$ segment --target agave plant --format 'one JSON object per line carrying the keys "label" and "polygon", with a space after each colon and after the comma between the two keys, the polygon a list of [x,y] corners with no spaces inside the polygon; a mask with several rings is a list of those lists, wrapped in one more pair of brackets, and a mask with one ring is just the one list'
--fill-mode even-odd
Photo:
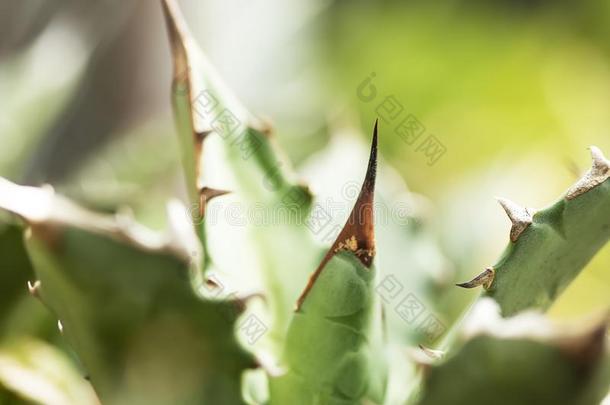
{"label": "agave plant", "polygon": [[[1,235],[3,280],[13,268],[33,268],[15,279],[20,285],[3,284],[3,309],[16,308],[27,285],[31,301],[40,300],[53,314],[69,349],[53,338],[48,343],[26,340],[17,349],[5,342],[0,345],[0,384],[12,393],[0,398],[18,402],[17,396],[42,403],[175,404],[539,404],[598,404],[610,387],[610,361],[606,345],[607,316],[594,316],[573,325],[555,325],[542,314],[610,238],[610,163],[598,148],[592,146],[593,167],[554,204],[542,210],[525,209],[506,199],[498,200],[512,222],[508,245],[496,263],[468,282],[439,286],[428,266],[413,260],[418,248],[441,255],[418,226],[404,225],[405,246],[377,245],[374,203],[378,159],[377,139],[384,136],[383,125],[374,124],[368,162],[359,162],[366,171],[349,216],[331,244],[323,246],[314,239],[311,229],[316,214],[315,197],[296,177],[274,143],[271,126],[251,114],[224,85],[193,40],[174,0],[163,0],[163,6],[175,69],[171,93],[180,152],[188,199],[168,202],[166,231],[149,230],[124,211],[113,215],[91,211],[56,193],[52,187],[27,187],[0,178],[0,207],[20,219],[2,219],[7,224]],[[482,294],[461,319],[444,318],[442,329],[430,321],[417,331],[396,320],[410,315],[408,305],[397,316],[388,305],[408,285],[433,307],[449,289],[482,288]],[[256,204],[279,215],[279,221],[239,229],[243,237],[218,242],[208,214],[212,199],[233,198],[243,204]],[[227,268],[219,242],[230,246],[227,255],[249,255],[247,265]],[[219,184],[217,173],[209,173],[209,161],[217,161],[226,184]],[[379,241],[397,234],[382,228]],[[248,289],[251,279],[259,280],[260,289]],[[3,311],[0,321],[10,330]]]}

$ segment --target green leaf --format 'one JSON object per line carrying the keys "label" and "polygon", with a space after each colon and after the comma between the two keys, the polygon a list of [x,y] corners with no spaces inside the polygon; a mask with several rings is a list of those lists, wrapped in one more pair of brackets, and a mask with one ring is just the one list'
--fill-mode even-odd
{"label": "green leaf", "polygon": [[528,308],[547,309],[593,257],[607,242],[610,237],[610,183],[607,179],[610,174],[610,162],[604,158],[600,150],[592,146],[593,168],[568,191],[561,200],[549,207],[532,214],[532,210],[519,207],[507,200],[501,201],[513,224],[511,231],[511,241],[496,265],[487,270],[471,282],[462,284],[463,288],[489,283],[486,294],[500,303],[504,316],[512,315]]}
{"label": "green leaf", "polygon": [[376,122],[367,172],[361,190],[346,224],[314,273],[297,303],[297,307],[290,324],[285,344],[282,364],[283,370],[270,379],[270,400],[272,404],[315,404],[322,403],[343,404],[360,403],[367,399],[381,404],[385,396],[387,381],[387,367],[383,346],[382,309],[374,291],[376,271],[374,264],[375,249],[373,204],[377,161],[377,126]]}
{"label": "green leaf", "polygon": [[40,283],[37,294],[59,319],[63,333],[79,358],[101,400],[112,403],[242,403],[240,395],[240,381],[242,370],[254,366],[253,358],[237,343],[234,327],[240,312],[238,301],[206,299],[202,294],[206,289],[199,281],[189,262],[192,248],[196,248],[196,240],[188,225],[174,228],[171,234],[157,234],[127,219],[104,216],[89,212],[54,194],[52,190],[18,186],[3,180],[0,184],[0,206],[23,217],[29,225],[26,244]]}
{"label": "green leaf", "polygon": [[417,403],[421,405],[452,404],[515,404],[534,405],[548,403],[563,405],[597,405],[607,392],[610,384],[610,358],[607,352],[605,337],[607,322],[597,322],[592,325],[585,322],[571,328],[555,326],[540,314],[524,313],[513,318],[503,319],[499,317],[499,307],[488,298],[479,301],[463,331],[463,342],[446,359],[426,367],[423,390]]}
{"label": "green leaf", "polygon": [[284,359],[287,370],[285,374],[272,379],[270,387],[271,404],[359,403],[366,397],[380,404],[384,397],[387,375],[381,342],[381,311],[373,290],[375,273],[374,267],[366,268],[353,253],[339,252],[329,260],[299,310],[294,314],[287,336]]}
{"label": "green leaf", "polygon": [[[11,403],[22,404],[25,399],[42,404],[73,405],[98,405],[99,401],[88,382],[78,373],[66,355],[54,347],[44,342],[30,338],[22,338],[0,347],[0,403],[5,404]],[[10,393],[17,396],[10,402],[4,395]],[[2,389],[7,389],[6,394]]]}
{"label": "green leaf", "polygon": [[0,133],[2,133],[3,146],[0,150],[0,175],[14,180],[22,174],[27,159],[35,149],[48,128],[62,111],[72,96],[84,70],[89,53],[80,42],[79,35],[73,32],[64,24],[57,22],[45,29],[32,45],[23,51],[15,58],[0,65],[0,91],[3,95],[2,114],[0,121]]}
{"label": "green leaf", "polygon": [[[277,349],[283,339],[290,317],[290,312],[309,274],[323,253],[316,245],[305,223],[311,208],[312,196],[307,188],[299,184],[278,152],[267,125],[252,115],[225,86],[212,66],[197,47],[174,0],[162,1],[173,56],[174,72],[172,97],[176,124],[191,207],[197,207],[201,218],[194,226],[204,246],[204,272],[214,267],[214,257],[208,243],[209,224],[205,215],[207,202],[223,190],[236,191],[245,212],[254,209],[271,214],[271,219],[264,224],[248,228],[257,249],[251,271],[259,267],[268,293],[267,300],[274,322],[269,336]],[[233,190],[228,184],[214,184],[211,179],[222,174],[205,172],[205,162],[217,158],[222,155],[222,163],[235,182]]]}
{"label": "green leaf", "polygon": [[6,332],[5,323],[12,310],[24,296],[27,296],[27,287],[28,277],[32,277],[33,273],[30,262],[24,247],[22,230],[16,224],[0,223],[0,250],[3,254],[0,264],[0,324],[2,333]]}

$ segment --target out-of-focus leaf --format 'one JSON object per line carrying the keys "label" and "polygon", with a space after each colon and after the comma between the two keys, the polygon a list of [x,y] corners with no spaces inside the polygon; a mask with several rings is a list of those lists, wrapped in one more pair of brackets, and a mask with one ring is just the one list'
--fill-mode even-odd
{"label": "out-of-focus leaf", "polygon": [[0,132],[2,136],[2,148],[0,148],[0,175],[14,179],[21,176],[26,160],[38,143],[48,127],[62,110],[72,94],[84,69],[88,54],[79,40],[79,35],[75,34],[65,22],[57,22],[50,25],[31,46],[15,59],[0,64],[0,91],[3,99],[0,114]]}
{"label": "out-of-focus leaf", "polygon": [[516,404],[535,405],[545,403],[572,405],[596,405],[604,397],[610,383],[610,364],[605,337],[607,321],[575,325],[572,329],[553,325],[541,315],[536,313],[523,313],[513,318],[502,319],[499,314],[499,307],[492,299],[484,298],[477,303],[464,326],[460,345],[444,359],[433,364],[424,366],[424,385],[420,399],[414,402],[422,405],[445,404]]}
{"label": "out-of-focus leaf", "polygon": [[382,335],[381,310],[378,299],[374,294],[374,285],[376,273],[374,266],[367,269],[354,254],[349,252],[339,252],[328,261],[299,310],[294,313],[285,344],[285,373],[270,380],[270,403],[279,405],[288,403],[305,405],[321,403],[345,404],[358,403],[367,398],[381,404],[386,393],[387,371]]}
{"label": "out-of-focus leaf", "polygon": [[14,399],[15,403],[22,403],[26,399],[35,403],[47,405],[97,405],[99,402],[89,383],[75,369],[73,365],[66,355],[47,343],[30,338],[22,338],[7,344],[3,344],[0,348],[0,403],[7,404],[11,402],[3,402],[3,389],[7,389],[19,396],[20,400]]}
{"label": "out-of-focus leaf", "polygon": [[[225,86],[214,69],[196,45],[174,0],[167,0],[163,3],[174,63],[173,98],[174,112],[191,206],[199,211],[201,217],[195,227],[204,247],[204,271],[213,269],[214,257],[208,242],[208,225],[206,206],[209,200],[224,189],[239,194],[242,211],[249,213],[253,211],[265,215],[262,222],[251,228],[251,215],[246,223],[256,245],[256,256],[250,264],[252,271],[261,270],[267,293],[267,301],[274,322],[268,336],[277,348],[284,337],[295,301],[323,252],[315,243],[305,222],[310,213],[312,197],[308,189],[296,181],[285,160],[277,150],[267,124],[254,117]],[[206,172],[206,165],[220,157],[222,168],[215,173]],[[225,178],[221,184],[213,182],[220,176]]]}
{"label": "out-of-focus leaf", "polygon": [[169,122],[155,122],[138,126],[124,134],[119,135],[98,151],[80,168],[56,187],[59,192],[80,203],[95,209],[112,212],[128,206],[139,221],[155,228],[164,228],[165,210],[164,202],[175,195],[179,164],[175,159],[178,153],[176,140],[171,135],[172,129]]}
{"label": "out-of-focus leaf", "polygon": [[[206,288],[201,282],[199,273],[191,265],[191,252],[197,248],[195,237],[188,223],[171,222],[174,226],[170,234],[157,234],[127,219],[104,216],[87,211],[56,195],[52,190],[20,186],[0,180],[0,206],[23,217],[29,225],[26,244],[39,280],[38,294],[58,318],[64,334],[78,356],[94,388],[102,401],[112,403],[149,404],[186,403],[241,403],[239,384],[243,370],[254,365],[253,360],[237,342],[234,328],[239,312],[239,302],[232,300],[215,300],[203,297]],[[174,214],[176,222],[184,218]]]}
{"label": "out-of-focus leaf", "polygon": [[31,264],[24,246],[22,229],[14,224],[0,223],[0,250],[2,259],[0,262],[0,323],[0,338],[6,331],[4,324],[6,320],[17,301],[27,293],[27,283],[33,275]]}

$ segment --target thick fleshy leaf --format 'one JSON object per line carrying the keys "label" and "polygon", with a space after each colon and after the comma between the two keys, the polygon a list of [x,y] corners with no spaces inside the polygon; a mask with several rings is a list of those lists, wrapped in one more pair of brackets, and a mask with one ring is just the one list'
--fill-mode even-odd
{"label": "thick fleshy leaf", "polygon": [[417,403],[423,405],[450,404],[517,404],[534,405],[548,403],[567,405],[597,405],[608,390],[610,382],[610,359],[608,355],[605,335],[607,321],[576,325],[572,328],[554,326],[539,313],[524,313],[508,319],[502,319],[499,315],[499,306],[488,298],[480,300],[464,326],[462,340],[459,347],[436,364],[424,366],[425,373],[423,390]]}
{"label": "thick fleshy leaf", "polygon": [[365,267],[353,253],[339,252],[329,260],[300,308],[293,316],[285,344],[284,365],[286,370],[282,375],[272,378],[270,389],[271,404],[359,403],[366,398],[380,404],[384,398],[387,379],[387,374],[382,336],[381,309],[374,293],[375,269]]}
{"label": "thick fleshy leaf", "polygon": [[[434,233],[434,225],[431,204],[427,199],[410,191],[387,161],[380,158],[377,177],[374,209],[376,219],[375,230],[377,242],[379,275],[375,292],[384,302],[389,338],[401,344],[430,344],[441,336],[449,325],[444,314],[437,305],[448,289],[453,289],[451,268],[438,244],[438,239]],[[316,190],[315,205],[328,214],[337,214],[337,218],[329,219],[329,224],[316,236],[322,243],[328,237],[327,232],[339,228],[352,203],[353,195],[358,189],[357,178],[352,166],[354,162],[365,159],[368,153],[367,146],[359,140],[360,133],[345,128],[335,133],[329,145],[307,162],[303,170],[307,179]],[[428,320],[436,320],[439,329],[427,331],[425,327]],[[332,172],[332,176],[325,175]]]}
{"label": "thick fleshy leaf", "polygon": [[0,184],[0,206],[24,218],[28,225],[26,244],[38,278],[37,294],[59,319],[60,328],[78,356],[94,388],[102,401],[112,403],[241,403],[240,382],[242,370],[254,365],[253,360],[238,343],[234,328],[240,312],[238,302],[203,298],[204,287],[190,265],[191,249],[196,249],[195,237],[188,225],[174,228],[171,234],[156,234],[126,219],[98,215],[84,210],[56,195],[52,190],[18,186],[3,180]]}
{"label": "thick fleshy leaf", "polygon": [[284,369],[270,379],[270,400],[272,404],[296,403],[305,405],[323,403],[343,404],[360,403],[367,400],[382,403],[385,396],[387,381],[387,368],[383,342],[382,312],[379,300],[374,291],[376,272],[374,263],[375,253],[374,220],[373,206],[377,160],[377,124],[375,124],[373,139],[367,172],[362,187],[346,224],[312,276],[307,286],[298,300],[285,343],[283,360],[280,368]]}
{"label": "thick fleshy leaf", "polygon": [[504,315],[512,315],[529,308],[547,309],[592,258],[607,242],[610,237],[610,163],[596,147],[591,147],[593,158],[593,168],[572,187],[560,201],[545,209],[538,211],[521,207],[507,200],[499,200],[512,222],[510,243],[497,263],[471,281],[460,285],[467,288],[482,285],[487,289],[486,295],[495,299],[500,305]]}
{"label": "thick fleshy leaf", "polygon": [[[290,317],[290,312],[308,276],[323,252],[314,242],[306,222],[310,213],[312,197],[308,189],[297,182],[284,159],[277,151],[268,125],[254,117],[226,87],[212,66],[197,47],[174,0],[164,0],[163,5],[173,57],[174,69],[172,96],[175,118],[191,206],[198,206],[201,219],[194,225],[204,246],[204,272],[213,267],[214,253],[209,247],[208,239],[209,225],[206,216],[206,206],[211,196],[218,195],[217,190],[226,190],[237,193],[243,211],[267,214],[262,224],[247,228],[251,234],[256,248],[250,271],[260,269],[267,292],[267,300],[273,319],[273,326],[268,335],[277,349],[284,337]],[[220,155],[223,173],[208,172],[204,169],[209,162],[218,160]],[[223,180],[221,184],[213,183],[219,177]],[[225,179],[230,172],[231,184]]]}
{"label": "thick fleshy leaf", "polygon": [[0,403],[7,404],[12,402],[4,402],[5,388],[7,394],[17,395],[20,399],[14,398],[15,403],[22,403],[25,399],[41,404],[66,405],[99,405],[98,400],[90,385],[75,368],[70,359],[56,348],[44,342],[30,338],[23,338],[0,347]]}

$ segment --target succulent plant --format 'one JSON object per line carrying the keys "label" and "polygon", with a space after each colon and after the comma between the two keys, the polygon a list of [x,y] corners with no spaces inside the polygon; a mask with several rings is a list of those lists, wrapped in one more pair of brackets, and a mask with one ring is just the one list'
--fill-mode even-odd
{"label": "succulent plant", "polygon": [[[276,147],[270,126],[249,113],[223,83],[192,38],[174,0],[162,0],[173,58],[174,74],[171,94],[180,149],[188,200],[168,202],[166,231],[154,231],[138,223],[129,213],[107,214],[87,209],[55,192],[52,187],[28,187],[0,178],[0,209],[16,215],[2,219],[0,276],[2,292],[0,352],[0,400],[16,401],[15,396],[42,403],[83,404],[304,404],[598,404],[610,387],[610,360],[606,343],[607,316],[598,316],[570,325],[554,325],[543,313],[610,238],[610,163],[598,148],[592,146],[593,167],[552,206],[536,211],[499,199],[512,224],[508,245],[498,262],[459,287],[484,289],[466,315],[432,334],[424,328],[413,334],[394,322],[387,303],[410,282],[430,307],[453,285],[442,285],[400,243],[395,247],[376,246],[374,201],[378,158],[377,139],[384,136],[383,125],[374,124],[369,160],[359,193],[347,220],[331,245],[321,246],[313,237],[310,226],[315,215],[315,196],[298,179]],[[226,242],[235,256],[249,249],[255,253],[249,267],[224,268],[207,214],[213,199],[230,198],[280,214],[280,221],[239,229],[250,237]],[[38,309],[40,299],[57,321],[61,338],[48,331],[48,321],[21,327],[28,338],[17,342],[9,336],[17,332],[11,311],[18,311],[24,300]],[[419,224],[407,229],[400,242],[438,253],[432,241],[418,235]],[[218,184],[218,173],[207,173],[208,161],[218,160],[228,184]],[[391,250],[401,268],[382,268],[392,262],[376,258]],[[244,280],[260,277],[261,291],[246,291]],[[38,392],[22,378],[37,382],[47,389]],[[8,275],[18,268],[28,271]]]}

